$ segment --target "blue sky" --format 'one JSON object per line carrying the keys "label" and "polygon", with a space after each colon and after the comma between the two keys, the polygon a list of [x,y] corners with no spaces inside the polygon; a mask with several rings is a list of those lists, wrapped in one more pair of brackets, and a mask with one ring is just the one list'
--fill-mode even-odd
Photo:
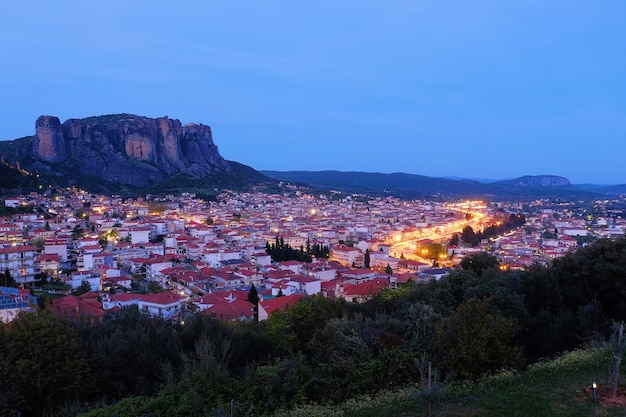
{"label": "blue sky", "polygon": [[563,175],[575,183],[618,184],[626,181],[626,1],[528,0],[436,0],[392,1],[344,0],[300,2],[266,0],[212,1],[108,0],[104,2],[36,0],[4,3],[0,19],[0,140],[11,139],[34,134],[35,119],[41,114],[56,115],[62,120],[122,112],[154,117],[163,116],[210,125],[221,155],[260,170],[327,170],[412,173],[425,175],[499,179],[542,174]]}

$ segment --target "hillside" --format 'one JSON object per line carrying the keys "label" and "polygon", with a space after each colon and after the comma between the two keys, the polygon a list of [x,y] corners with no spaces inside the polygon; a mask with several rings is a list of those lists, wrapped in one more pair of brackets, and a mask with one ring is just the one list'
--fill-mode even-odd
{"label": "hillside", "polygon": [[36,174],[31,174],[24,171],[7,163],[0,162],[0,196],[13,196],[26,193],[35,190],[40,191],[45,188],[47,188],[47,182],[42,178]]}
{"label": "hillside", "polygon": [[[436,385],[436,391],[429,397],[417,387],[385,392],[375,396],[363,397],[339,406],[304,406],[292,410],[273,413],[273,417],[338,416],[349,417],[421,417],[427,415],[427,398],[431,399],[431,412],[433,416],[477,417],[549,417],[558,416],[575,417],[592,415],[610,417],[623,416],[626,403],[625,378],[620,384],[616,398],[612,398],[612,387],[606,376],[612,357],[610,349],[606,345],[566,353],[557,358],[534,365],[531,369],[521,373],[503,373],[483,379],[472,384],[458,385]],[[596,403],[593,399],[593,391],[591,385],[594,381],[598,384]],[[95,417],[102,414],[93,413],[88,416]]]}

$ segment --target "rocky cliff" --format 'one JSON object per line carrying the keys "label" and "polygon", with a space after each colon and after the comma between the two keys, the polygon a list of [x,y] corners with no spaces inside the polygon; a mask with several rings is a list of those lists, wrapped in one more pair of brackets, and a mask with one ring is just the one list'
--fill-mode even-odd
{"label": "rocky cliff", "polygon": [[164,117],[155,119],[129,114],[119,114],[81,119],[70,119],[62,123],[54,116],[40,116],[35,123],[35,135],[6,143],[0,143],[0,154],[3,160],[19,163],[22,168],[64,177],[73,176],[76,183],[82,180],[103,181],[112,185],[126,185],[134,187],[146,187],[174,177],[201,180],[232,175],[233,166],[220,155],[213,141],[210,127],[202,124],[181,124],[179,120]]}

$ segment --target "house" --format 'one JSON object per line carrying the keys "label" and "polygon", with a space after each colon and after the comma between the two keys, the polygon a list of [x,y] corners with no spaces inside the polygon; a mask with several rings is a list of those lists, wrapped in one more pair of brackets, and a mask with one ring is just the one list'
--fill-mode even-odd
{"label": "house", "polygon": [[29,291],[27,290],[20,289],[9,287],[0,286],[0,322],[4,322],[6,323],[12,321],[20,313],[24,311],[33,311],[31,305],[36,303],[36,298],[29,295]]}
{"label": "house", "polygon": [[122,275],[120,269],[112,268],[102,267],[98,269],[101,277],[101,287],[103,291],[107,291],[116,288],[131,289],[132,285],[132,280],[130,277]]}
{"label": "house", "polygon": [[368,301],[381,292],[383,288],[389,288],[390,284],[390,280],[386,278],[376,278],[368,281],[355,284],[347,283],[343,283],[343,286],[340,286],[340,292],[338,295],[346,299],[346,301],[357,303],[362,303]]}
{"label": "house", "polygon": [[68,259],[68,240],[64,239],[55,238],[51,238],[46,240],[44,244],[44,249],[43,254],[58,254],[61,258],[61,262],[66,262]]}
{"label": "house", "polygon": [[361,269],[353,268],[349,270],[342,272],[341,275],[344,280],[349,282],[355,284],[367,281],[372,279],[376,277],[376,272],[372,270],[368,269]]}
{"label": "house", "polygon": [[51,302],[53,311],[62,316],[67,318],[78,319],[84,318],[91,319],[100,319],[106,315],[106,313],[98,299],[98,294],[94,292],[89,292],[79,296],[68,295],[59,299],[53,299]]}
{"label": "house", "polygon": [[170,319],[176,316],[181,310],[184,302],[189,298],[174,292],[164,292],[162,293],[136,294],[125,293],[105,295],[103,299],[103,308],[107,310],[132,306],[136,306],[141,313],[154,317],[159,317],[165,319]]}
{"label": "house", "polygon": [[148,227],[138,227],[134,228],[129,228],[128,233],[130,236],[132,244],[140,244],[149,242],[151,229]]}
{"label": "house", "polygon": [[99,274],[86,271],[74,271],[70,276],[64,280],[65,284],[70,285],[73,290],[77,289],[81,286],[83,282],[87,282],[89,284],[92,291],[100,291],[101,287],[101,278]]}
{"label": "house", "polygon": [[40,271],[55,279],[59,279],[59,274],[61,261],[61,257],[57,254],[44,254],[36,258],[35,263],[35,267]]}
{"label": "house", "polygon": [[330,260],[338,262],[345,266],[354,266],[358,267],[363,265],[363,253],[357,248],[351,247],[341,244],[333,247],[330,253]]}
{"label": "house", "polygon": [[19,284],[27,286],[31,286],[35,281],[35,276],[37,272],[35,266],[35,254],[36,248],[31,246],[13,245],[6,242],[0,242],[0,271],[4,272],[8,270],[12,278]]}
{"label": "house", "polygon": [[294,286],[297,292],[305,293],[308,295],[312,295],[317,294],[321,292],[321,280],[309,276],[301,275],[295,275],[291,277],[290,276],[288,285]]}
{"label": "house", "polygon": [[221,292],[211,293],[204,296],[195,303],[203,314],[211,316],[223,321],[241,320],[245,321],[249,321],[253,319],[255,315],[255,306],[247,300],[247,292],[242,292],[231,291],[227,292]]}
{"label": "house", "polygon": [[251,262],[257,265],[262,267],[267,266],[271,264],[271,256],[268,254],[264,252],[255,252],[251,257]]}
{"label": "house", "polygon": [[452,268],[429,268],[431,269],[426,269],[420,272],[419,275],[421,281],[439,280],[441,278],[447,275],[452,272]]}
{"label": "house", "polygon": [[301,294],[294,294],[287,296],[277,297],[259,302],[258,313],[258,320],[261,321],[267,319],[269,315],[276,311],[281,311],[293,305],[297,302],[306,297],[305,295]]}
{"label": "house", "polygon": [[297,283],[292,283],[288,280],[282,280],[274,282],[268,283],[267,286],[269,287],[271,296],[274,297],[290,295],[294,294],[298,285]]}

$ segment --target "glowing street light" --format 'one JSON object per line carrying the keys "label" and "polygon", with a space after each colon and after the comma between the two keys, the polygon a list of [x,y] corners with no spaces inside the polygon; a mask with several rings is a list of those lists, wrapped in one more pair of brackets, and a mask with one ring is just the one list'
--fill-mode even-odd
{"label": "glowing street light", "polygon": [[593,392],[593,396],[594,402],[597,402],[597,386],[595,380],[592,384]]}

